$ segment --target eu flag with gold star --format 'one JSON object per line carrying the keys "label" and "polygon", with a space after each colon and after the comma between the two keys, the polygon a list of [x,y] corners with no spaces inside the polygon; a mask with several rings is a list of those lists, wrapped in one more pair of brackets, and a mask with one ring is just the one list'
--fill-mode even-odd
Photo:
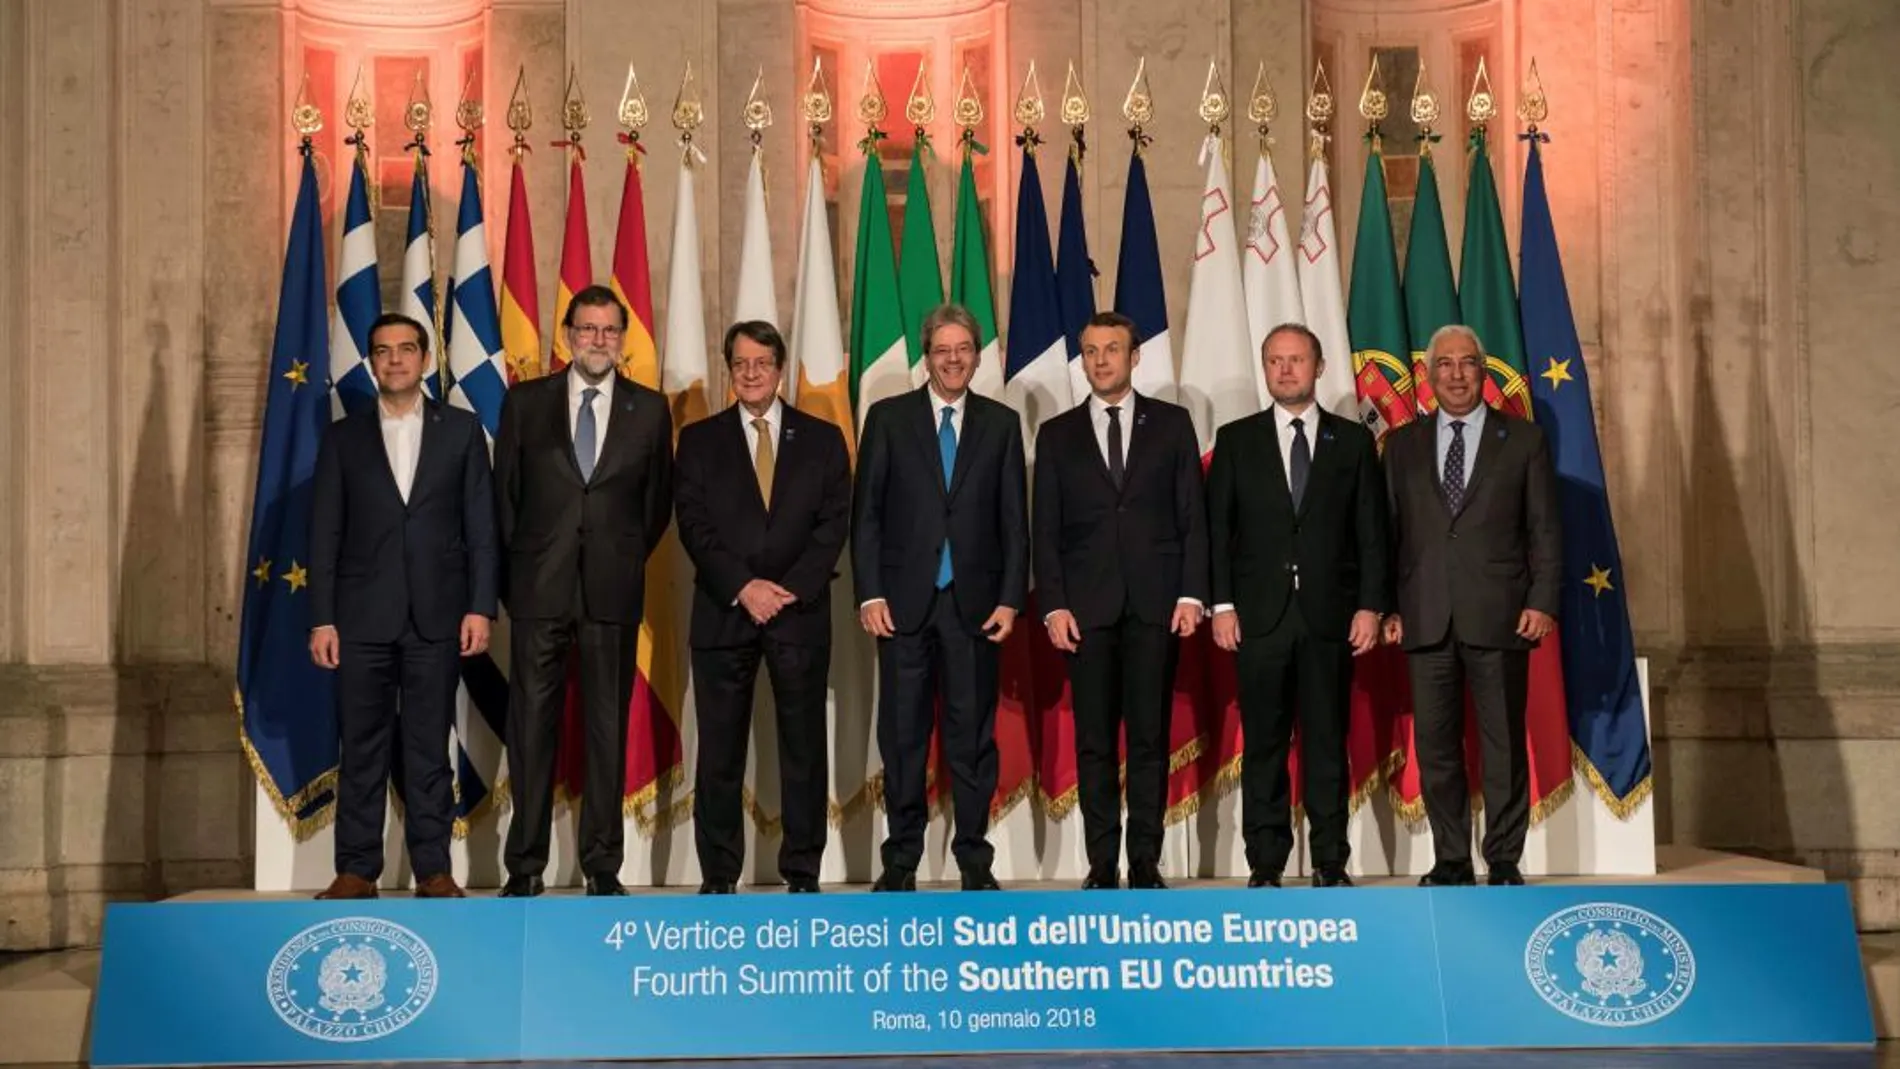
{"label": "eu flag with gold star", "polygon": [[1569,301],[1543,174],[1539,135],[1532,134],[1525,181],[1521,234],[1520,305],[1535,419],[1547,433],[1559,482],[1565,562],[1560,624],[1570,731],[1581,770],[1601,799],[1617,816],[1626,818],[1640,806],[1651,790],[1651,757],[1620,558],[1593,415],[1589,382]]}
{"label": "eu flag with gold star", "polygon": [[332,808],[338,753],[331,673],[315,666],[310,658],[307,573],[312,484],[320,440],[331,418],[325,254],[315,168],[307,145],[287,244],[275,335],[266,383],[260,452],[246,563],[236,687],[243,745],[260,783],[300,839],[321,828]]}

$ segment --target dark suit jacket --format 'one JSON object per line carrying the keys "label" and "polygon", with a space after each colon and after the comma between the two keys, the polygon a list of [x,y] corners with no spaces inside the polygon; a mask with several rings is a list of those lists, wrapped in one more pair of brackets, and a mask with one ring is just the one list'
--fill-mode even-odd
{"label": "dark suit jacket", "polygon": [[569,371],[518,384],[507,392],[495,452],[499,530],[505,554],[505,602],[512,616],[523,619],[560,619],[574,612],[577,578],[584,592],[587,618],[604,623],[637,625],[643,609],[645,562],[671,520],[673,470],[671,415],[663,395],[617,376],[612,377],[611,413],[592,480],[583,482],[575,459],[567,405]]}
{"label": "dark suit jacket", "polygon": [[1123,486],[1116,489],[1095,435],[1088,401],[1048,420],[1037,434],[1033,508],[1035,576],[1040,612],[1068,609],[1085,628],[1111,626],[1126,610],[1145,623],[1167,626],[1178,601],[1185,596],[1206,603],[1208,595],[1208,539],[1198,441],[1188,412],[1180,406],[1135,394],[1131,413],[1123,414],[1127,432]]}
{"label": "dark suit jacket", "polygon": [[735,599],[746,583],[756,578],[776,582],[798,597],[768,623],[765,630],[781,641],[809,645],[829,644],[831,625],[829,591],[848,531],[851,493],[849,461],[843,434],[830,422],[783,405],[781,430],[776,443],[772,503],[769,512],[759,491],[743,424],[750,416],[737,404],[682,429],[678,444],[676,504],[680,538],[696,569],[690,643],[701,648],[744,645],[758,638],[761,631]]}
{"label": "dark suit jacket", "polygon": [[907,633],[922,628],[934,591],[941,545],[949,537],[957,610],[966,627],[975,632],[999,604],[1021,610],[1026,600],[1028,543],[1024,459],[1019,418],[1008,406],[971,392],[967,396],[952,481],[944,486],[936,418],[927,386],[875,403],[866,415],[856,479],[852,541],[853,564],[859,602],[887,599],[896,630]]}
{"label": "dark suit jacket", "polygon": [[401,497],[383,441],[378,403],[331,424],[321,444],[313,486],[309,575],[311,626],[335,626],[342,641],[395,642],[412,619],[418,635],[431,641],[456,638],[464,615],[497,615],[498,560],[487,442],[479,420],[466,411],[425,400],[417,465],[407,504]]}
{"label": "dark suit jacket", "polygon": [[1469,472],[1461,509],[1454,515],[1443,496],[1436,461],[1436,417],[1417,420],[1393,432],[1386,440],[1385,465],[1405,649],[1411,650],[1435,644],[1455,629],[1456,639],[1483,648],[1528,649],[1530,644],[1515,634],[1519,616],[1526,607],[1557,616],[1562,578],[1560,508],[1546,436],[1538,426],[1493,410],[1487,413],[1483,434],[1467,442]]}
{"label": "dark suit jacket", "polygon": [[1213,541],[1214,602],[1233,605],[1241,620],[1243,640],[1264,637],[1296,598],[1306,625],[1317,635],[1344,641],[1356,611],[1390,612],[1387,503],[1375,445],[1368,430],[1354,421],[1324,411],[1311,431],[1312,465],[1300,508],[1293,507],[1273,409],[1228,424],[1219,430],[1209,475],[1209,510]]}

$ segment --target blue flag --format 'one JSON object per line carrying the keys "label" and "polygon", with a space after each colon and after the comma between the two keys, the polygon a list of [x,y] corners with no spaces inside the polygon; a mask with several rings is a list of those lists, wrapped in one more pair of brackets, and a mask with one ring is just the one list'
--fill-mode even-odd
{"label": "blue flag", "polygon": [[1126,190],[1114,309],[1136,322],[1141,359],[1135,370],[1134,385],[1140,393],[1171,400],[1176,384],[1172,344],[1168,334],[1168,320],[1154,216],[1143,156],[1138,147],[1132,155]]}
{"label": "blue flag", "polygon": [[1022,149],[1005,373],[1005,399],[1020,412],[1025,439],[1032,443],[1039,425],[1072,405],[1067,345],[1057,298],[1055,269],[1050,246],[1048,223],[1036,158],[1028,143]]}
{"label": "blue flag", "polygon": [[1080,333],[1087,322],[1096,312],[1094,285],[1096,270],[1089,253],[1083,210],[1078,161],[1075,153],[1071,152],[1067,164],[1060,212],[1056,272],[1056,287],[1071,369],[1072,390],[1076,397],[1086,397],[1088,386],[1077,362],[1081,352]]}
{"label": "blue flag", "polygon": [[312,485],[320,440],[331,418],[329,381],[323,370],[329,357],[323,227],[314,166],[306,150],[287,245],[276,329],[269,367],[241,617],[237,679],[243,745],[263,788],[300,840],[324,826],[334,797],[338,751],[332,673],[315,666],[310,658],[307,573]]}
{"label": "blue flag", "polygon": [[[413,175],[401,282],[402,288],[399,311],[423,323],[429,352],[438,367],[443,366],[441,339],[436,337],[435,319],[436,309],[434,274],[433,237],[431,226],[430,191],[425,157],[418,154]],[[442,384],[440,374],[424,373],[423,390],[431,400],[440,399]]]}
{"label": "blue flag", "polygon": [[1651,793],[1651,758],[1620,559],[1593,415],[1589,382],[1572,313],[1548,201],[1538,142],[1533,138],[1526,172],[1522,218],[1520,304],[1534,416],[1549,437],[1560,493],[1565,558],[1560,627],[1570,733],[1584,772],[1600,797],[1615,814],[1626,819]]}

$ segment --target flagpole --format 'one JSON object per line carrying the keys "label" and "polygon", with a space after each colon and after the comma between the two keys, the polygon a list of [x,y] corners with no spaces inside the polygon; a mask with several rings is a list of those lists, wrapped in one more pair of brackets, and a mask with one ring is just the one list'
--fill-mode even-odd
{"label": "flagpole", "polygon": [[435,223],[433,215],[433,194],[428,163],[431,153],[427,141],[433,118],[432,106],[422,74],[419,69],[404,116],[404,124],[413,136],[403,149],[412,153],[422,197],[431,302],[430,315],[433,329],[438,397],[446,399],[449,387],[448,368],[444,341],[446,321],[441,300],[435,249]]}

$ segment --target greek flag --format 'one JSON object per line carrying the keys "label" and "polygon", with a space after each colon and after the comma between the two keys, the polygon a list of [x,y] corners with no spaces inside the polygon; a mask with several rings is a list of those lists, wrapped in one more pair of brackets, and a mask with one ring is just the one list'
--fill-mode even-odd
{"label": "greek flag", "polygon": [[[440,358],[439,339],[435,337],[435,294],[427,167],[425,158],[418,154],[412,184],[406,243],[403,263],[400,311],[423,324],[429,353]],[[439,399],[441,386],[438,375],[425,373],[423,383],[426,394],[432,400]]]}
{"label": "greek flag", "polygon": [[351,167],[351,183],[345,209],[335,300],[334,324],[331,332],[329,377],[332,388],[330,402],[333,419],[375,402],[378,391],[368,362],[369,327],[382,310],[373,221],[369,207],[363,166]]}
{"label": "greek flag", "polygon": [[[465,160],[453,266],[447,296],[447,361],[453,385],[448,391],[448,402],[476,413],[487,433],[491,446],[498,429],[507,383],[494,279],[488,261],[480,187],[476,168]],[[502,769],[504,727],[508,693],[506,680],[489,656],[463,660],[463,684],[458,693],[453,758],[457,828],[463,830],[486,809]]]}

